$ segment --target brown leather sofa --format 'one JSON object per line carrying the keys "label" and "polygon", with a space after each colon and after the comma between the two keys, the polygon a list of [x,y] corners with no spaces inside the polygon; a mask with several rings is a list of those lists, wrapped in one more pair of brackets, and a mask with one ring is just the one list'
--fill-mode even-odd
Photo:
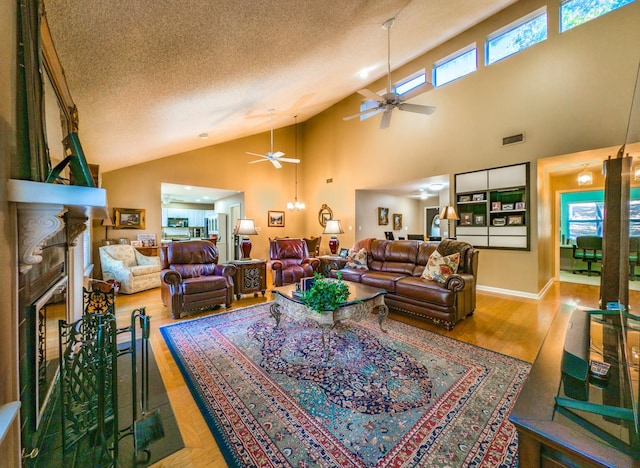
{"label": "brown leather sofa", "polygon": [[[409,240],[389,240],[371,239],[368,248],[368,270],[351,268],[331,271],[331,276],[336,278],[338,270],[344,280],[353,281],[388,290],[384,300],[389,309],[405,314],[430,319],[444,325],[447,330],[451,330],[457,322],[474,313],[476,301],[476,285],[478,258],[479,252],[468,243],[446,239],[440,242]],[[424,279],[421,277],[430,256],[437,249],[443,257],[456,252],[460,253],[460,261],[457,273],[449,276],[444,283]]]}
{"label": "brown leather sofa", "polygon": [[216,246],[211,242],[204,240],[180,241],[168,243],[166,248],[161,249],[161,293],[163,304],[170,309],[172,318],[178,318],[223,304],[227,307],[231,306],[234,296],[234,289],[233,276],[236,271],[236,266],[229,264],[218,265],[218,251]]}
{"label": "brown leather sofa", "polygon": [[307,244],[303,239],[295,238],[282,238],[270,240],[270,256],[275,286],[294,283],[303,278],[313,276],[314,272],[318,271],[320,260],[316,258],[311,258],[309,254]]}

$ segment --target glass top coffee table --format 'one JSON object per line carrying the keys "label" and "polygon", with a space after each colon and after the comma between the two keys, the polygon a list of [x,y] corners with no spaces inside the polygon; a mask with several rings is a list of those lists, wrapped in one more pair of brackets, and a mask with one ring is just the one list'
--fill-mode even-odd
{"label": "glass top coffee table", "polygon": [[336,310],[319,313],[306,306],[300,297],[295,296],[296,284],[273,288],[274,300],[270,308],[270,312],[276,323],[274,329],[279,327],[281,315],[284,314],[296,320],[309,319],[315,321],[320,327],[322,331],[322,342],[325,355],[327,350],[325,341],[325,337],[330,340],[329,332],[337,323],[348,320],[359,321],[377,309],[378,322],[381,330],[386,333],[382,323],[388,317],[388,308],[383,300],[387,290],[347,281],[343,282],[349,286],[349,295],[348,300],[340,305]]}

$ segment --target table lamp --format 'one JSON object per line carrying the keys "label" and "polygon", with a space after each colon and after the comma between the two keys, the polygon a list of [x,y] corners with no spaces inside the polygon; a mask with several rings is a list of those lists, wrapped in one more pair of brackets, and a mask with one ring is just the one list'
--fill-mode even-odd
{"label": "table lamp", "polygon": [[329,247],[333,256],[337,253],[339,245],[339,239],[334,235],[339,234],[343,234],[344,232],[341,227],[339,220],[327,220],[323,234],[333,234],[329,241]]}
{"label": "table lamp", "polygon": [[104,238],[105,244],[108,240],[108,228],[114,226],[114,224],[110,216],[102,220],[101,225],[105,227],[105,240]]}
{"label": "table lamp", "polygon": [[242,253],[242,260],[250,259],[251,243],[249,238],[244,236],[252,235],[256,235],[258,234],[255,228],[254,221],[253,219],[238,219],[235,227],[233,233],[235,235],[243,236],[240,242],[240,246]]}
{"label": "table lamp", "polygon": [[459,219],[454,206],[444,206],[439,216],[440,220],[449,220],[449,227],[448,236],[451,240],[453,238],[452,234],[453,230],[451,222]]}

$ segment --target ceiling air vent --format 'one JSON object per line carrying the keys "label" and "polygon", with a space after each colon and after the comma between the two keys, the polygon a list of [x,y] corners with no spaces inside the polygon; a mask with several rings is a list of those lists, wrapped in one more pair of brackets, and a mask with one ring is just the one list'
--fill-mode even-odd
{"label": "ceiling air vent", "polygon": [[502,138],[502,146],[506,146],[514,144],[523,142],[524,140],[524,133],[514,135]]}

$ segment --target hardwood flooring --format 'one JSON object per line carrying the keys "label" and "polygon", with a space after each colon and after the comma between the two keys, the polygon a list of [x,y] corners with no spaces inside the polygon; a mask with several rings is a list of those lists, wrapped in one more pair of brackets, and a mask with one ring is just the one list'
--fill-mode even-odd
{"label": "hardwood flooring", "polygon": [[[391,313],[390,317],[419,327],[529,362],[534,361],[559,306],[564,303],[578,304],[597,308],[599,290],[597,286],[573,283],[555,282],[541,300],[536,300],[479,292],[477,296],[477,306],[474,315],[457,324],[453,331],[448,332],[441,326]],[[161,303],[159,288],[132,295],[119,295],[116,302],[119,325],[125,325],[133,309],[144,306],[151,317],[151,344],[186,447],[152,466],[157,467],[224,467],[226,464],[220,451],[158,330],[161,325],[175,322]],[[271,300],[271,294],[268,290],[265,297],[245,296],[233,304],[231,310]],[[630,290],[630,304],[635,311],[640,307],[640,292]],[[271,284],[271,278],[267,278],[267,284]]]}

